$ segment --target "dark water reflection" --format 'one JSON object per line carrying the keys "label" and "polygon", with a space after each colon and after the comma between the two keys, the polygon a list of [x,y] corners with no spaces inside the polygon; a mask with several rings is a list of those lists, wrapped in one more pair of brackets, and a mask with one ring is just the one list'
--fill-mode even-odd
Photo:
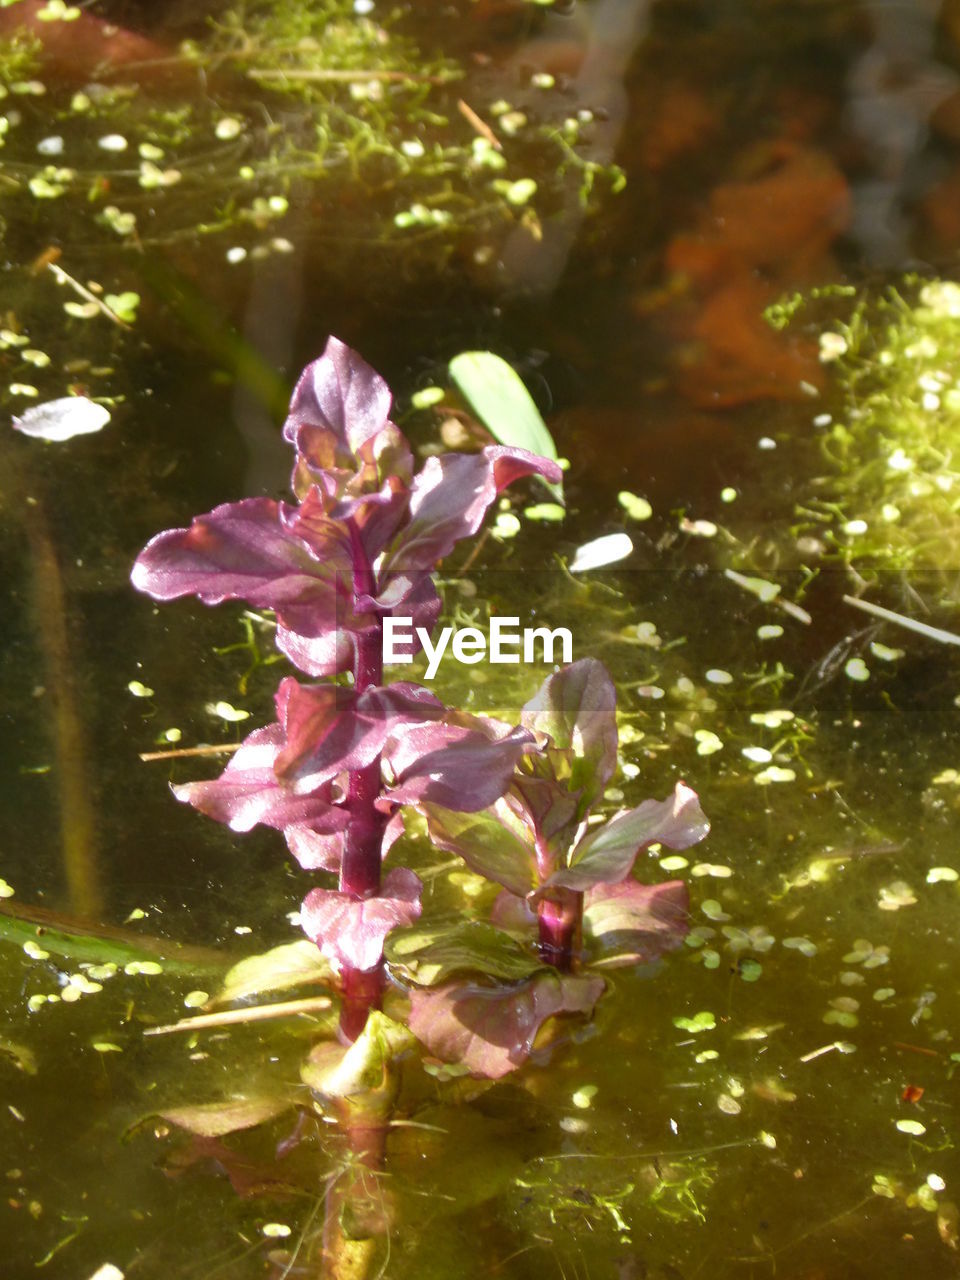
{"label": "dark water reflection", "polygon": [[[846,1280],[955,1273],[956,971],[955,884],[928,874],[956,863],[956,663],[951,650],[843,613],[844,574],[825,572],[802,600],[814,623],[805,627],[724,579],[722,541],[677,536],[677,513],[723,524],[723,488],[737,489],[741,537],[765,572],[790,560],[789,512],[812,467],[811,418],[834,396],[812,332],[773,334],[759,313],[788,290],[841,280],[875,287],[908,267],[951,275],[960,243],[960,18],[953,3],[589,0],[545,19],[526,4],[404,5],[404,23],[422,43],[469,61],[464,95],[538,109],[530,74],[554,74],[569,111],[592,110],[594,159],[623,167],[627,188],[586,219],[573,191],[559,194],[541,243],[513,229],[429,254],[351,240],[312,187],[291,187],[287,254],[228,266],[222,241],[188,239],[138,255],[70,234],[54,204],[27,218],[7,215],[4,304],[61,363],[75,352],[114,370],[98,385],[128,398],[108,432],[55,447],[9,435],[3,447],[0,672],[3,717],[0,870],[20,901],[82,912],[163,937],[250,953],[293,937],[286,921],[308,886],[268,834],[237,838],[175,805],[164,782],[195,776],[190,764],[143,766],[136,757],[174,727],[185,743],[234,740],[243,731],[205,710],[222,699],[266,720],[277,669],[258,668],[240,693],[250,654],[217,652],[244,639],[238,612],[152,606],[127,587],[129,563],[149,535],[224,500],[283,490],[288,462],[276,439],[284,386],[333,331],[360,350],[395,386],[401,406],[459,350],[490,347],[516,362],[570,461],[571,515],[560,531],[526,524],[517,542],[492,547],[475,583],[497,611],[575,619],[578,650],[608,661],[633,733],[622,754],[640,773],[617,781],[630,805],[686,776],[714,822],[709,844],[676,873],[650,859],[643,875],[690,877],[694,941],[655,977],[619,974],[595,1024],[509,1082],[452,1100],[431,1084],[411,1083],[410,1116],[437,1129],[397,1129],[384,1191],[393,1204],[390,1251],[369,1273],[402,1276]],[[88,1277],[108,1259],[134,1278],[319,1275],[323,1186],[343,1165],[335,1133],[296,1155],[285,1187],[243,1200],[223,1177],[159,1172],[172,1144],[120,1133],[154,1108],[296,1077],[310,1029],[236,1030],[189,1046],[142,1039],[143,1020],[173,1020],[186,993],[212,977],[119,975],[77,1002],[28,1008],[29,996],[60,991],[74,965],[2,942],[2,1032],[5,1276]],[[60,293],[26,266],[52,241],[77,275],[144,294],[134,333],[61,331]],[[656,511],[627,570],[576,587],[550,557],[624,524],[615,496],[624,487],[647,496]],[[95,8],[163,42],[201,33],[194,5],[130,3]],[[469,707],[520,705],[540,677],[526,672],[495,686],[445,671],[438,692]],[[750,718],[780,709],[804,727],[781,746],[793,782],[754,783],[775,733]],[[268,1259],[270,1221],[307,1238],[296,1267]],[[261,1169],[290,1128],[280,1123],[237,1148]],[[81,728],[72,759],[56,757],[64,706]],[[690,1035],[672,1021],[712,1011],[714,1029]],[[860,654],[873,671],[863,686],[844,676],[844,662]],[[870,656],[875,639],[907,650],[899,666]],[[438,905],[468,906],[457,884],[437,888]],[[943,588],[932,573],[909,584],[925,600]],[[86,821],[81,868],[64,866]],[[655,624],[660,647],[636,640],[642,622]],[[801,574],[781,578],[785,598],[799,595]],[[907,1084],[925,1090],[918,1104],[900,1100]],[[697,751],[712,733],[724,750]]]}

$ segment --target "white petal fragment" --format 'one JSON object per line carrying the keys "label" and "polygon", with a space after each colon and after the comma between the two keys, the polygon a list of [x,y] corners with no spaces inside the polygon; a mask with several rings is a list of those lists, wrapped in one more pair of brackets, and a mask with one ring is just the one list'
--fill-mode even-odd
{"label": "white petal fragment", "polygon": [[27,408],[21,415],[12,417],[13,427],[26,435],[55,442],[63,442],[77,435],[94,433],[102,429],[110,420],[111,415],[105,407],[81,396],[70,396]]}
{"label": "white petal fragment", "polygon": [[603,536],[585,544],[578,548],[569,567],[570,573],[581,572],[598,568],[623,560],[633,553],[633,544],[629,536],[623,532]]}

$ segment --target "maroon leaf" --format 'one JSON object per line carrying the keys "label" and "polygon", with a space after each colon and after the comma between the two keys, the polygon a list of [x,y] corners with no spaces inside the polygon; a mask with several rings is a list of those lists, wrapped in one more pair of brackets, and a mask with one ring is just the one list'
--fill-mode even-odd
{"label": "maroon leaf", "polygon": [[330,337],[323,354],[305,367],[294,389],[282,434],[312,466],[321,469],[339,468],[355,470],[358,453],[388,427],[392,396],[386,382],[356,353],[335,337]]}
{"label": "maroon leaf", "polygon": [[532,934],[537,928],[537,913],[530,905],[526,898],[504,889],[498,895],[493,904],[490,914],[490,922],[500,928],[511,932]]}
{"label": "maroon leaf", "polygon": [[711,827],[701,809],[695,792],[681,781],[676,784],[673,794],[664,801],[648,800],[631,810],[620,813],[602,826],[592,828],[573,850],[569,866],[553,873],[544,887],[555,885],[584,891],[594,885],[617,883],[628,876],[641,849],[656,841],[675,849],[684,849],[702,840]]}
{"label": "maroon leaf", "polygon": [[[237,831],[249,831],[259,823],[280,830],[291,828],[310,833],[319,841],[335,840],[348,824],[349,815],[337,801],[342,798],[331,782],[307,794],[299,795],[279,784],[274,771],[274,764],[283,742],[283,731],[279,723],[254,731],[243,743],[219,778],[173,786],[174,796]],[[312,861],[313,866],[336,867],[336,862]]]}
{"label": "maroon leaf", "polygon": [[333,521],[315,529],[309,543],[298,533],[294,509],[268,498],[253,498],[219,506],[206,515],[196,517],[189,528],[170,530],[154,537],[137,558],[131,575],[134,586],[158,599],[167,600],[194,593],[206,604],[216,604],[228,599],[243,599],[256,606],[281,609],[286,603],[329,599],[335,592],[335,577],[338,571],[353,577],[349,543]]}
{"label": "maroon leaf", "polygon": [[410,992],[412,1009],[407,1024],[419,1040],[437,1057],[466,1066],[473,1073],[497,1080],[518,1067],[528,1058],[541,1025],[551,1016],[562,1013],[590,1014],[605,985],[603,979],[543,971],[517,987],[481,989],[451,984],[436,988],[419,988]]}
{"label": "maroon leaf", "polygon": [[537,474],[555,482],[560,482],[562,472],[555,462],[521,449],[489,445],[478,454],[450,454],[429,458],[411,484],[408,523],[395,540],[386,557],[385,568],[416,568],[431,569],[451,551],[456,542],[477,532],[487,510],[502,489],[523,476]]}
{"label": "maroon leaf", "polygon": [[585,658],[563,668],[546,679],[535,696],[523,709],[520,723],[537,733],[549,735],[554,747],[572,753],[568,789],[578,793],[578,816],[582,818],[609,781],[616,768],[618,740],[616,717],[616,691],[606,668],[597,659]]}
{"label": "maroon leaf", "polygon": [[428,804],[423,806],[432,842],[440,848],[459,855],[472,871],[503,886],[517,897],[525,898],[536,886],[536,865],[532,831],[520,820],[505,798],[501,798],[490,808],[480,812],[466,813]]}
{"label": "maroon leaf", "polygon": [[652,885],[643,885],[629,878],[618,884],[596,886],[585,893],[583,919],[584,935],[612,954],[604,957],[604,967],[651,963],[665,953],[680,946],[689,929],[689,895],[685,884],[678,880]]}
{"label": "maroon leaf", "polygon": [[424,687],[400,681],[387,688],[374,687],[359,693],[354,689],[328,685],[303,686],[291,677],[282,682],[277,695],[277,708],[284,730],[285,742],[276,759],[275,770],[279,780],[300,790],[312,791],[315,787],[346,770],[358,770],[373,762],[382,750],[389,734],[399,726],[419,723],[426,719],[439,719],[446,711],[444,704]]}
{"label": "maroon leaf", "polygon": [[533,734],[522,728],[512,728],[494,720],[448,711],[443,722],[431,724],[411,725],[391,734],[384,747],[384,757],[395,779],[389,796],[393,802],[409,804],[427,802],[464,812],[476,812],[494,803],[505,791],[521,757],[536,746]]}
{"label": "maroon leaf", "polygon": [[[190,528],[170,530],[153,538],[136,559],[131,576],[133,586],[163,601],[194,593],[207,605],[240,598],[255,606],[275,609],[278,619],[278,645],[295,660],[301,635],[316,643],[302,647],[305,670],[312,674],[330,674],[348,665],[352,651],[346,631],[359,625],[353,614],[353,565],[350,544],[343,527],[326,517],[307,520],[302,511],[263,497],[220,506],[208,514],[195,518]],[[305,502],[307,514],[321,502],[316,491]]]}
{"label": "maroon leaf", "polygon": [[301,910],[301,925],[304,931],[319,947],[323,955],[340,968],[367,970],[375,968],[382,958],[384,937],[397,925],[410,925],[421,913],[421,882],[413,872],[404,868],[395,868],[385,876],[380,894],[361,899],[332,890],[312,889],[304,900]]}

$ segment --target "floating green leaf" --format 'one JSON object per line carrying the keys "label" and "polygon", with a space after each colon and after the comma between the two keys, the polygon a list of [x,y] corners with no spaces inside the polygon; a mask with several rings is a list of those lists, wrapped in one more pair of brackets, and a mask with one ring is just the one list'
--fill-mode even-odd
{"label": "floating green leaf", "polygon": [[715,1015],[709,1011],[701,1011],[692,1017],[680,1016],[673,1017],[673,1024],[678,1028],[694,1034],[714,1029],[716,1025]]}

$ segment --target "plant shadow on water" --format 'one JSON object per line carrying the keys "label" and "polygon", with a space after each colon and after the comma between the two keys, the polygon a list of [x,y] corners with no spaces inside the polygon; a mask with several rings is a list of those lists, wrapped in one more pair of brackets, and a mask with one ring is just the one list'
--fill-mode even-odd
{"label": "plant shadow on water", "polygon": [[[954,425],[957,391],[957,21],[869,3],[798,6],[617,3],[402,5],[389,23],[363,5],[218,4],[213,26],[188,6],[18,4],[0,7],[0,176],[6,261],[0,352],[4,411],[25,429],[6,434],[2,491],[4,779],[0,914],[4,1276],[160,1277],[338,1276],[847,1278],[954,1274],[958,1239],[955,1128],[958,818]],[[305,894],[335,880],[278,856],[282,835],[260,828],[241,837],[173,802],[232,757],[169,757],[179,747],[230,748],[275,719],[274,688],[291,675],[262,604],[154,606],[129,589],[129,567],[148,538],[220,503],[288,498],[290,450],[278,437],[295,371],[338,332],[389,378],[399,424],[422,455],[491,446],[481,410],[447,362],[461,351],[496,348],[520,371],[567,458],[565,510],[534,480],[499,493],[480,535],[443,556],[441,625],[487,627],[492,616],[572,631],[575,658],[603,662],[616,687],[616,720],[586,832],[685,781],[699,795],[713,830],[695,849],[644,845],[618,887],[683,884],[683,945],[656,959],[636,941],[637,910],[612,894],[598,905],[564,865],[492,864],[451,810],[410,815],[387,864],[420,878],[423,914],[389,936],[383,1013],[346,1063],[329,963],[295,925]],[[579,749],[539,723],[550,665],[461,665],[447,657],[426,687],[446,708],[552,736],[551,767],[522,785],[559,788]],[[439,991],[466,982],[458,1027],[476,1028],[493,980],[568,1014],[496,1037],[456,1045]],[[29,439],[30,407],[85,396],[112,414],[104,430],[67,439]],[[567,1005],[551,963],[572,944],[577,923],[590,958]],[[537,930],[516,894],[541,904],[550,877],[558,910]],[[250,1006],[296,1000],[286,1017],[254,1022]],[[388,675],[425,684],[424,655]],[[226,1020],[144,1035],[207,1013]]]}

